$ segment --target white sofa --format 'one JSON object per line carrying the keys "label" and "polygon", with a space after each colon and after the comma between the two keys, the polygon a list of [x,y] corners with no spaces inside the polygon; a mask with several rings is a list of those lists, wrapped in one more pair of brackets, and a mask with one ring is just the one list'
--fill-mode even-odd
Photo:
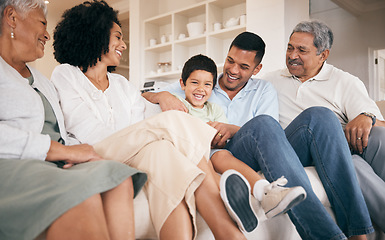
{"label": "white sofa", "polygon": [[[265,221],[263,214],[259,212],[260,223],[257,230],[255,238],[253,235],[252,239],[269,240],[267,239],[276,240],[282,239],[289,240],[294,240],[301,239],[287,214],[279,216],[269,220]],[[145,240],[152,239],[158,239],[151,221],[148,204],[145,191],[141,191],[135,199],[134,202],[136,239],[141,239]],[[315,193],[330,214],[334,217],[329,201],[314,167],[305,168]],[[214,238],[207,225],[198,213],[198,231],[197,240],[210,240]],[[160,112],[159,106],[148,102],[146,104],[146,118]],[[376,230],[376,232],[368,236],[368,239],[373,240],[385,240],[385,235],[381,230]]]}

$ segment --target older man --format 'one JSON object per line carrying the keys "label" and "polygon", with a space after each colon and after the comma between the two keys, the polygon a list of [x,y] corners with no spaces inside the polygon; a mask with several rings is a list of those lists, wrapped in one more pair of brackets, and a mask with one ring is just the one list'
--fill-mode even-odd
{"label": "older man", "polygon": [[383,117],[374,101],[369,97],[365,87],[360,79],[331,65],[326,63],[333,41],[333,34],[330,28],[322,22],[316,21],[300,22],[294,29],[290,37],[286,54],[286,64],[287,68],[267,74],[264,78],[272,82],[278,92],[280,117],[280,123],[284,129],[296,116],[306,109],[313,106],[322,106],[330,109],[336,114],[344,129],[346,138],[350,146],[358,178],[372,218],[385,232],[385,213],[384,209],[385,203],[385,131]]}

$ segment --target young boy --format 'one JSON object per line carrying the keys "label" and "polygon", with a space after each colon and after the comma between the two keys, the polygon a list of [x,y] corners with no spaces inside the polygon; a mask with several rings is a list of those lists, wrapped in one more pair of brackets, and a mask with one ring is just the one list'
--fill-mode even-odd
{"label": "young boy", "polygon": [[[220,185],[221,196],[229,212],[242,231],[251,232],[258,224],[258,220],[254,211],[251,205],[251,195],[260,202],[267,218],[271,218],[286,212],[306,198],[306,191],[301,187],[286,188],[281,186],[286,185],[287,180],[283,177],[272,183],[264,179],[256,172],[247,165],[235,157],[228,151],[224,149],[214,149],[211,155],[211,161],[215,171],[221,174]],[[227,123],[227,119],[223,110],[220,106],[207,101],[210,97],[213,89],[217,81],[217,68],[214,61],[208,57],[203,55],[195,55],[188,60],[183,67],[182,74],[180,81],[181,87],[185,94],[185,99],[175,95],[179,99],[184,103],[190,114],[197,117],[210,124],[214,122],[222,122]],[[232,199],[228,199],[226,192],[226,180],[231,177],[234,177],[243,182],[244,189],[237,189],[239,196],[231,196],[237,200]],[[243,203],[244,204],[231,204],[232,200]],[[243,206],[243,209],[238,208],[237,205]],[[242,221],[242,219],[248,219],[248,221]]]}

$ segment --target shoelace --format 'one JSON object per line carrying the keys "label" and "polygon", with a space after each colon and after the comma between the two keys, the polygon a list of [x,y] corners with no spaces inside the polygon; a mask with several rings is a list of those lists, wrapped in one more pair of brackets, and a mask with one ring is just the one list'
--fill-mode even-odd
{"label": "shoelace", "polygon": [[270,184],[266,186],[265,187],[265,193],[269,191],[273,188],[275,188],[279,186],[283,186],[287,184],[288,182],[288,180],[283,176],[281,177],[275,181]]}

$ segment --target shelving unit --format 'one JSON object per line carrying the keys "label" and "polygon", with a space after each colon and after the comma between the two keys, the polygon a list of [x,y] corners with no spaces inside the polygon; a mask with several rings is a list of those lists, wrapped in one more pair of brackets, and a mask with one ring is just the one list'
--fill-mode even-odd
{"label": "shelving unit", "polygon": [[[174,81],[180,78],[181,70],[185,62],[192,56],[198,54],[204,54],[210,57],[218,64],[220,72],[231,41],[236,35],[246,30],[246,23],[236,25],[229,27],[224,27],[229,19],[237,19],[242,15],[246,15],[246,0],[209,0],[193,4],[185,8],[170,12],[146,19],[143,21],[144,31],[144,49],[142,69],[143,77],[142,83],[150,81]],[[191,22],[202,22],[205,26],[205,30],[201,35],[190,37],[188,33],[186,25]],[[158,70],[158,63],[171,62],[171,67],[166,71]],[[215,31],[213,27],[214,23],[222,23],[222,29]],[[150,45],[150,39],[156,39],[156,45]],[[166,41],[161,44],[160,40],[162,36],[166,36]],[[184,33],[185,37],[181,37]]]}

